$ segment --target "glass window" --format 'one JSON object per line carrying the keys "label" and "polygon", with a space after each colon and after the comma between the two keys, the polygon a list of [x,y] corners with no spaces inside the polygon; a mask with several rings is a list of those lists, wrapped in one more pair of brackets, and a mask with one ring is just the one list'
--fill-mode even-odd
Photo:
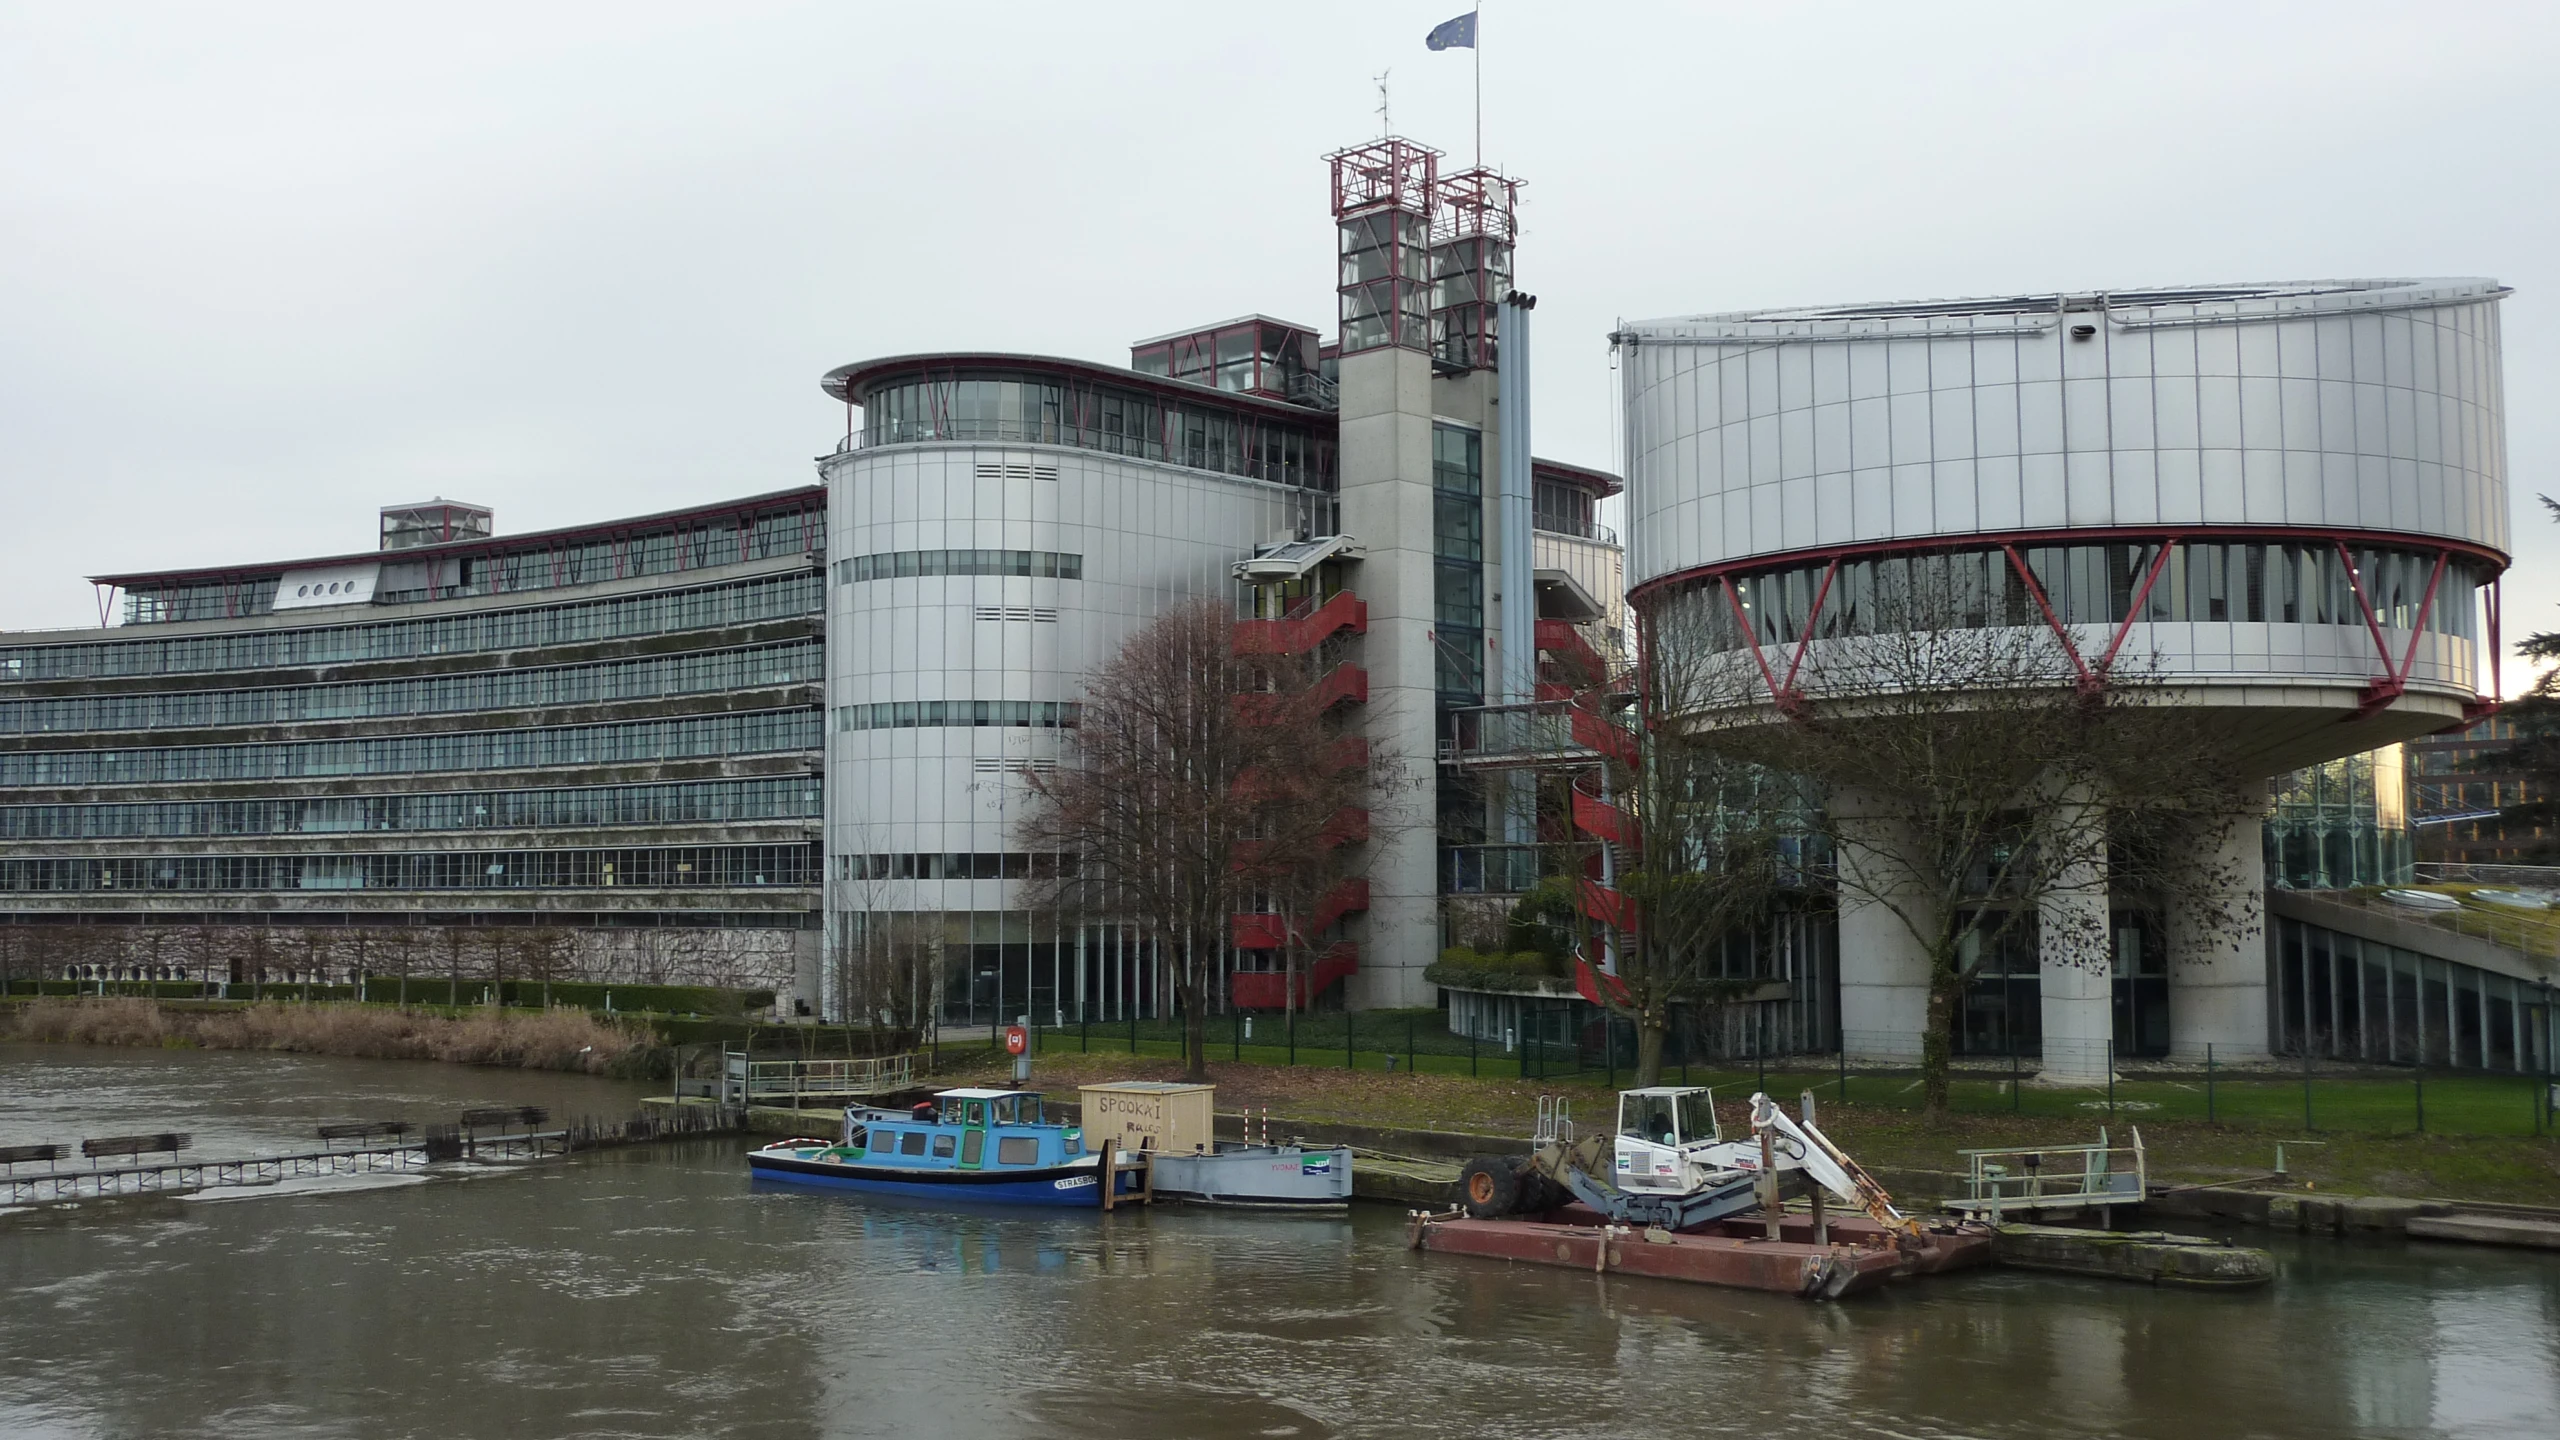
{"label": "glass window", "polygon": [[1679,1095],[1677,1101],[1679,1132],[1683,1144],[1716,1140],[1719,1133],[1710,1093],[1702,1090]]}
{"label": "glass window", "polygon": [[901,1155],[918,1156],[924,1155],[926,1151],[927,1133],[920,1131],[907,1131],[900,1135],[900,1151]]}
{"label": "glass window", "polygon": [[936,1158],[949,1159],[955,1154],[955,1137],[947,1133],[934,1135],[931,1154]]}
{"label": "glass window", "polygon": [[1629,1092],[1621,1097],[1619,1135],[1667,1145],[1676,1143],[1677,1126],[1672,1096]]}
{"label": "glass window", "polygon": [[997,1163],[1006,1166],[1026,1166],[1037,1165],[1039,1158],[1039,1148],[1037,1138],[1033,1136],[1006,1136],[999,1140],[997,1150]]}

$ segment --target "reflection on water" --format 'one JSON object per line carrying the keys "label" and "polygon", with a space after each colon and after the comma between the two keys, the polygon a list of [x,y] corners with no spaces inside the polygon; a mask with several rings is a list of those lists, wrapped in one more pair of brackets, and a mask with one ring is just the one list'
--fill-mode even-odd
{"label": "reflection on water", "polygon": [[[735,1143],[696,1142],[357,1193],[175,1203],[0,1221],[0,1432],[12,1435],[1467,1436],[2542,1436],[2560,1405],[2560,1264],[2545,1256],[2439,1247],[2308,1245],[2288,1249],[2280,1285],[2256,1296],[2199,1296],[1993,1271],[1836,1305],[1407,1252],[1398,1215],[1371,1207],[1340,1218],[964,1211],[750,1185]],[[0,1086],[35,1113],[59,1116],[91,1095],[168,1107],[45,1136],[165,1127],[257,1135],[262,1114],[364,1118],[397,1092],[426,1118],[468,1103],[527,1101],[603,1115],[628,1104],[628,1088],[569,1078],[249,1056],[147,1055],[23,1049],[0,1052]]]}

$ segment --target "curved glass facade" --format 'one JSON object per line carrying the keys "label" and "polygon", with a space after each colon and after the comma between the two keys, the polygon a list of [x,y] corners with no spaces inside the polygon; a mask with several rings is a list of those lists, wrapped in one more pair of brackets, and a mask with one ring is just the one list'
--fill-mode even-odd
{"label": "curved glass facade", "polygon": [[1138,390],[1030,372],[970,371],[878,383],[864,395],[863,446],[939,441],[1033,443],[1066,446],[1175,464],[1316,491],[1333,492],[1339,487],[1330,424],[1312,414],[1304,424],[1219,403],[1214,397],[1176,400]]}
{"label": "curved glass facade", "polygon": [[[2171,541],[2164,565],[2159,542],[2017,548],[2036,584],[2031,591],[2002,549],[1974,549],[1846,559],[1823,592],[1828,560],[1725,577],[1759,644],[1792,644],[1803,636],[1810,617],[1816,639],[1873,633],[1919,615],[1934,627],[2029,626],[2043,623],[2045,605],[2066,626],[2113,626],[2124,622],[2141,596],[2143,622],[2228,621],[2364,626],[2368,604],[2377,624],[2402,631],[2418,626],[2422,607],[2426,631],[2474,639],[2478,563],[2457,555],[2446,563],[2431,604],[2426,599],[2435,553],[2383,548],[2355,548],[2353,579],[2335,544],[2323,541],[2218,543]],[[1744,643],[1732,606],[1719,594],[1699,618],[1730,649]],[[1709,594],[1720,581],[1711,578],[1688,587]]]}
{"label": "curved glass facade", "polygon": [[2270,884],[2280,888],[2327,889],[2408,884],[2412,878],[2413,840],[2406,810],[2405,751],[2397,745],[2332,760],[2279,777],[2274,784],[2274,802],[2263,828],[2265,869]]}

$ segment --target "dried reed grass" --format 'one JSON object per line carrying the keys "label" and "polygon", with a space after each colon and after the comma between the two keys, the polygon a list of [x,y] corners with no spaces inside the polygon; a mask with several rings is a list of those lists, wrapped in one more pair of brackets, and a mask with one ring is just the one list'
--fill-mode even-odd
{"label": "dried reed grass", "polygon": [[263,1003],[217,1011],[172,1009],[152,1000],[132,997],[45,998],[0,1013],[0,1038],[119,1046],[262,1050],[364,1058],[409,1059],[605,1075],[626,1063],[652,1043],[646,1033],[602,1020],[583,1010],[443,1016],[348,1004]]}

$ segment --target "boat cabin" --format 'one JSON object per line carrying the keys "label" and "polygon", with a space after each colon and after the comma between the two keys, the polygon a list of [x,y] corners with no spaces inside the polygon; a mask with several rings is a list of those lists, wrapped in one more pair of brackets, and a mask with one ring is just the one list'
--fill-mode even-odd
{"label": "boat cabin", "polygon": [[1615,1147],[1615,1179],[1620,1186],[1685,1190],[1696,1181],[1694,1171],[1705,1165],[1705,1153],[1721,1141],[1709,1087],[1653,1087],[1621,1092]]}
{"label": "boat cabin", "polygon": [[844,1137],[837,1149],[857,1153],[870,1164],[929,1170],[993,1170],[1055,1166],[1080,1157],[1085,1153],[1079,1128],[1045,1122],[1042,1097],[1038,1092],[971,1088],[943,1091],[908,1112],[857,1106],[846,1111]]}

